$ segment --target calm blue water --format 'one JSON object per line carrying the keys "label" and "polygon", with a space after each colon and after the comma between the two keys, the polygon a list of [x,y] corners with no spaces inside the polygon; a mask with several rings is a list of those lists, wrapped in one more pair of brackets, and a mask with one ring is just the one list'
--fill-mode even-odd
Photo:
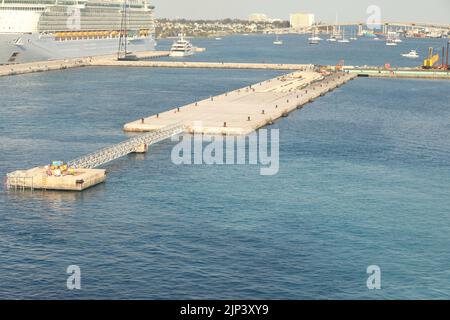
{"label": "calm blue water", "polygon": [[[363,299],[426,298],[441,299],[450,297],[450,199],[449,195],[450,179],[450,83],[434,81],[358,79],[272,125],[280,130],[280,173],[271,177],[260,176],[258,166],[174,166],[170,159],[173,142],[158,143],[147,155],[129,156],[107,165],[109,173],[107,183],[81,193],[49,192],[0,192],[0,298],[108,298],[191,299],[270,298],[303,299],[308,298]],[[265,71],[92,68],[0,78],[0,175],[21,168],[28,168],[57,159],[71,159],[127,137],[120,129],[125,122],[275,76],[280,73]],[[270,37],[225,37],[222,43],[211,40],[196,40],[196,44],[207,47],[209,51],[194,58],[200,60],[261,61],[334,63],[345,55],[349,64],[370,64],[368,52],[380,62],[408,63],[384,46],[368,48],[363,40],[346,48],[312,49],[292,35],[283,48],[273,48]],[[380,265],[382,272],[382,290],[374,292],[366,288],[366,267],[373,264]],[[73,264],[80,265],[82,273],[82,291],[66,290],[66,267]],[[415,40],[422,49],[430,43]],[[414,45],[402,44],[404,51],[408,51]]]}

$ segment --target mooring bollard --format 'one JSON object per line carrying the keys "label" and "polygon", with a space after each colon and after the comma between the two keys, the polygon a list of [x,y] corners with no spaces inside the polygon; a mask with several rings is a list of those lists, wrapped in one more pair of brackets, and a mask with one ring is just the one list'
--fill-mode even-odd
{"label": "mooring bollard", "polygon": [[266,111],[262,110],[262,114],[265,114],[265,112]]}
{"label": "mooring bollard", "polygon": [[249,116],[248,115],[248,120],[246,121],[251,121],[251,117]]}
{"label": "mooring bollard", "polygon": [[225,121],[223,126],[226,127],[227,127],[227,123]]}
{"label": "mooring bollard", "polygon": [[144,125],[145,120],[143,117],[141,120],[142,125],[143,123]]}

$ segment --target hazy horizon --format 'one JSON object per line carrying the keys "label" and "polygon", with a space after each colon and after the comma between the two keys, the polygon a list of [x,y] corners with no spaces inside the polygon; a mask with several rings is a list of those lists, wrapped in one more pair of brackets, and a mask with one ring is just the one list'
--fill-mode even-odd
{"label": "hazy horizon", "polygon": [[450,24],[449,14],[450,10],[450,2],[446,0],[428,0],[425,7],[423,1],[417,1],[399,0],[395,1],[381,0],[342,0],[338,1],[322,0],[309,0],[303,1],[281,0],[276,1],[270,0],[229,0],[225,1],[201,0],[184,1],[180,0],[150,0],[152,4],[156,6],[156,18],[213,19],[234,18],[247,19],[251,13],[265,13],[271,18],[277,18],[285,20],[289,20],[289,14],[295,12],[310,12],[315,14],[317,22],[334,22],[338,13],[340,22],[366,21],[368,15],[366,11],[369,5],[376,5],[381,8],[382,20],[409,22],[429,22],[445,24]]}

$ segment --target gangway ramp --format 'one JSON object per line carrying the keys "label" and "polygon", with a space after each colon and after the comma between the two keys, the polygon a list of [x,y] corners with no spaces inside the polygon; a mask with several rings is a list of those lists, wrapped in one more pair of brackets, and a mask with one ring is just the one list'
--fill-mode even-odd
{"label": "gangway ramp", "polygon": [[186,125],[179,123],[172,125],[137,136],[115,145],[107,147],[87,155],[82,156],[68,162],[69,167],[77,168],[90,169],[96,168],[131,153],[136,152],[136,150],[142,146],[149,146],[169,138],[175,135],[182,133],[186,130]]}

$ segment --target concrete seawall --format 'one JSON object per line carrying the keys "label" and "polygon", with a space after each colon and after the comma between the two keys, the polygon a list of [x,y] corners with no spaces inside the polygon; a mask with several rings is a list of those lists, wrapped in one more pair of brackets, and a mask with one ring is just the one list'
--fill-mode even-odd
{"label": "concrete seawall", "polygon": [[[141,52],[135,54],[139,60],[135,61],[117,61],[116,55],[102,56],[50,61],[44,61],[18,64],[4,65],[0,65],[0,76],[8,76],[31,73],[61,70],[84,67],[125,67],[148,68],[191,68],[214,69],[272,70],[293,71],[302,71],[312,68],[311,64],[293,64],[259,63],[209,62],[167,61],[158,61],[154,59],[170,56],[168,51],[152,51],[150,52]],[[343,70],[361,77],[398,78],[435,79],[446,80],[450,80],[450,71],[438,70],[425,70],[418,68],[398,68],[386,69],[382,67],[364,66],[365,67],[344,66]],[[335,72],[336,66],[323,66],[324,69]]]}
{"label": "concrete seawall", "polygon": [[[88,57],[71,59],[48,61],[42,61],[18,64],[0,65],[0,76],[10,76],[24,74],[70,69],[92,66],[96,66],[98,61],[114,61],[118,62],[115,55],[107,55],[109,56]],[[137,53],[136,56],[140,59],[154,59],[168,56],[170,52],[164,51],[153,51],[151,52],[145,52]],[[142,61],[146,63],[150,61]],[[102,65],[103,62],[99,64]]]}
{"label": "concrete seawall", "polygon": [[245,69],[280,70],[288,71],[303,70],[312,67],[312,65],[304,64],[282,64],[260,63],[238,63],[216,62],[196,62],[174,61],[117,61],[109,59],[96,59],[90,64],[93,66],[116,67],[134,67],[167,68],[191,68],[214,69]]}
{"label": "concrete seawall", "polygon": [[390,70],[380,69],[372,69],[349,69],[347,70],[349,73],[358,75],[360,77],[365,77],[388,78],[398,78],[421,79],[450,80],[450,71],[438,70],[428,70],[416,69],[412,68],[410,69],[394,69]]}

